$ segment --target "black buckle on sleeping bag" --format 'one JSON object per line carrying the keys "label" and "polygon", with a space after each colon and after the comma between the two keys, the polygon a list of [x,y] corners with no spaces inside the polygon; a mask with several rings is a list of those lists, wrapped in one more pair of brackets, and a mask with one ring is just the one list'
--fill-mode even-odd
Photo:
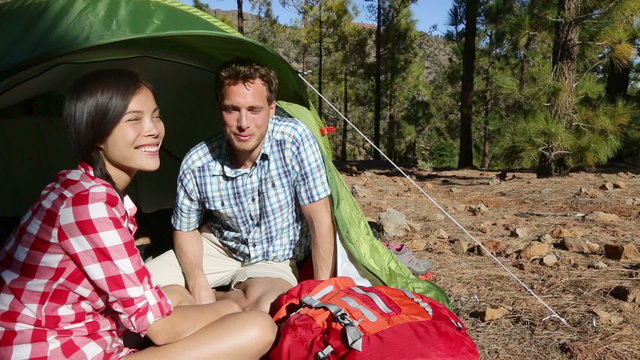
{"label": "black buckle on sleeping bag", "polygon": [[[336,321],[342,325],[346,333],[348,345],[351,348],[358,351],[362,351],[363,334],[358,327],[359,321],[351,319],[346,311],[341,307],[334,304],[322,302],[310,296],[304,296],[301,300],[302,304],[314,308],[324,308],[328,310],[333,314]],[[324,350],[317,354],[317,357],[327,349]]]}

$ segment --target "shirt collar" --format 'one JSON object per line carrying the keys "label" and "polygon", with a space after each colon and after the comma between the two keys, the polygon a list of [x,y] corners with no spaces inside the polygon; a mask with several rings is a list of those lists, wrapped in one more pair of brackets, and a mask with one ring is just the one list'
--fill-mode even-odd
{"label": "shirt collar", "polygon": [[[84,172],[94,179],[108,186],[113,188],[113,186],[107,181],[103,179],[96,176],[93,167],[85,162],[81,161],[78,167],[79,170]],[[137,207],[132,200],[127,194],[121,194],[114,188],[114,190],[120,194],[122,199],[124,204],[125,209],[128,214],[130,218],[133,218],[137,211]]]}
{"label": "shirt collar", "polygon": [[92,177],[96,177],[95,174],[93,167],[83,161],[81,161],[78,167],[79,169],[80,170],[86,173]]}
{"label": "shirt collar", "polygon": [[274,134],[273,136],[274,129],[273,122],[274,121],[273,116],[269,121],[268,129],[264,141],[262,148],[261,153],[258,157],[257,162],[265,160],[268,160],[269,156],[270,153],[271,155]]}

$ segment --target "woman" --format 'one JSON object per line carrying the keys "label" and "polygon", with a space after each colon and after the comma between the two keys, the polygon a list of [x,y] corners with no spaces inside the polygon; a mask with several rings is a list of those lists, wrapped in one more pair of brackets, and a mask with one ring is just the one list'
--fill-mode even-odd
{"label": "woman", "polygon": [[[257,359],[268,350],[275,336],[276,327],[266,313],[241,311],[233,302],[221,301],[205,305],[196,305],[186,289],[176,286],[161,288],[155,286],[134,243],[136,209],[124,190],[138,171],[155,171],[160,165],[159,152],[165,131],[151,88],[134,73],[124,70],[102,70],[88,74],[76,82],[66,98],[63,117],[73,145],[82,161],[76,169],[63,171],[43,191],[40,198],[23,218],[0,253],[0,358],[5,359],[205,359]],[[140,351],[127,348],[121,339],[126,330],[145,335],[157,345]]]}

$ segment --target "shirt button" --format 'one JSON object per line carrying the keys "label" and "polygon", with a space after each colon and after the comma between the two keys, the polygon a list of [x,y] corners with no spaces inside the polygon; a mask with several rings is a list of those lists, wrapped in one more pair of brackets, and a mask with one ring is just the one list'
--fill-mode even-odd
{"label": "shirt button", "polygon": [[255,197],[252,197],[251,200],[253,202],[255,202]]}
{"label": "shirt button", "polygon": [[257,246],[255,242],[251,244],[253,245],[252,246],[255,248],[257,247],[255,246]]}

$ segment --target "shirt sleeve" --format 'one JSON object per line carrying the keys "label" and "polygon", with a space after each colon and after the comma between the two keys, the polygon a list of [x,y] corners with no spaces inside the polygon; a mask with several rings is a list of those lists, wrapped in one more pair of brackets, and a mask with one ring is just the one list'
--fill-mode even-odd
{"label": "shirt sleeve", "polygon": [[61,247],[83,271],[99,293],[103,294],[110,309],[114,310],[122,324],[128,329],[144,335],[151,324],[173,312],[173,307],[165,293],[153,283],[149,272],[146,268],[136,247],[133,236],[126,224],[127,215],[122,201],[115,190],[104,187],[93,187],[68,199],[60,211],[60,224],[59,237]]}
{"label": "shirt sleeve", "polygon": [[198,199],[198,193],[195,176],[192,171],[187,170],[181,169],[178,177],[176,201],[172,217],[172,224],[174,229],[180,231],[192,231],[198,228],[200,224],[202,209],[201,203]]}
{"label": "shirt sleeve", "polygon": [[328,182],[324,163],[319,146],[315,138],[309,129],[305,125],[300,124],[299,136],[296,137],[293,142],[292,153],[297,174],[294,186],[297,194],[299,204],[302,206],[318,201],[330,195],[330,188]]}

